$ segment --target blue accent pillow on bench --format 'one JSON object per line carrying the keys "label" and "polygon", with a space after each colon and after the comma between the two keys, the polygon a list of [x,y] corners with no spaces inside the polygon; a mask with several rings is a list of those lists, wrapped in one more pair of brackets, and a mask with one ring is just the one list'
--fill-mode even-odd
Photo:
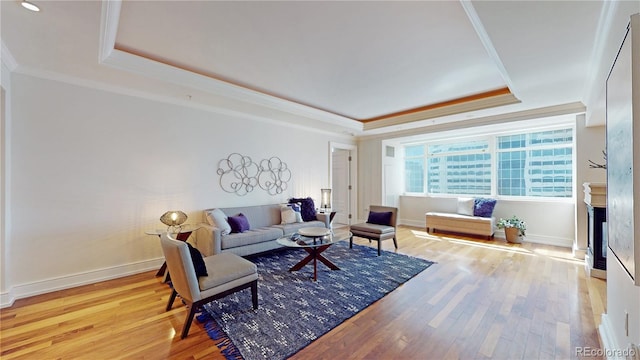
{"label": "blue accent pillow on bench", "polygon": [[494,210],[497,200],[488,198],[476,198],[474,201],[474,216],[490,218]]}

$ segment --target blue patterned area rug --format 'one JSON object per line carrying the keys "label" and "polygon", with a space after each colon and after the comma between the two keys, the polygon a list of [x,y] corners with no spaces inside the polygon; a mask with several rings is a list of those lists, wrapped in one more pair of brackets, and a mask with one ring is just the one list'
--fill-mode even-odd
{"label": "blue patterned area rug", "polygon": [[429,261],[387,251],[378,256],[376,248],[353,244],[353,249],[349,249],[348,242],[343,241],[327,249],[323,254],[341,269],[333,271],[318,261],[317,282],[313,282],[313,266],[312,262],[299,271],[289,272],[290,268],[307,255],[302,249],[288,249],[250,258],[257,265],[259,277],[259,309],[252,310],[250,290],[246,289],[205,305],[205,310],[197,318],[204,324],[211,338],[220,341],[217,345],[228,359],[286,359],[319,337],[378,300],[433,264]]}

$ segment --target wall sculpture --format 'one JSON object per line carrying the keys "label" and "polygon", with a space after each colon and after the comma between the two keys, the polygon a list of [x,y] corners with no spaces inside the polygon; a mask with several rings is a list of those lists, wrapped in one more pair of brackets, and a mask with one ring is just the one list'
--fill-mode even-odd
{"label": "wall sculpture", "polygon": [[238,153],[232,153],[226,158],[219,161],[218,166],[217,173],[220,177],[219,181],[221,187],[225,192],[234,193],[239,196],[244,196],[258,187],[266,191],[271,195],[275,195],[280,194],[286,190],[291,177],[291,172],[286,163],[277,157],[262,160],[257,164],[248,156],[242,155]]}

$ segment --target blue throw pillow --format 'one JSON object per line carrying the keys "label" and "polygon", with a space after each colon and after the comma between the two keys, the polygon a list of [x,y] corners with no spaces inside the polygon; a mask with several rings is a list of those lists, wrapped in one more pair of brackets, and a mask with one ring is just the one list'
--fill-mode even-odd
{"label": "blue throw pillow", "polygon": [[391,223],[392,212],[376,212],[370,211],[368,217],[367,223],[369,223],[381,225],[385,225],[389,226]]}
{"label": "blue throw pillow", "polygon": [[497,200],[488,198],[476,198],[474,201],[474,216],[484,217],[488,218],[492,216],[493,211],[496,204]]}
{"label": "blue throw pillow", "polygon": [[203,259],[202,255],[198,249],[194,248],[191,244],[187,242],[188,247],[190,252],[191,258],[194,266],[195,272],[198,277],[203,276],[208,276],[208,275],[205,263]]}
{"label": "blue throw pillow", "polygon": [[317,220],[315,206],[313,199],[310,197],[305,198],[292,198],[287,201],[291,204],[299,203],[301,207],[301,213],[303,221],[312,221]]}
{"label": "blue throw pillow", "polygon": [[228,217],[228,222],[231,227],[231,233],[241,233],[246,231],[250,229],[250,226],[248,220],[244,214],[240,213],[237,215]]}

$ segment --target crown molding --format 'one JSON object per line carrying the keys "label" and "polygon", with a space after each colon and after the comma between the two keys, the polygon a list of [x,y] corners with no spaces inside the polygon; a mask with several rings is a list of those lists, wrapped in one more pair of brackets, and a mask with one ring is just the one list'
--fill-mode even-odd
{"label": "crown molding", "polygon": [[99,63],[103,63],[104,60],[110,56],[115,46],[115,42],[118,28],[122,1],[120,0],[103,0],[102,4],[100,29],[99,50]]}
{"label": "crown molding", "polygon": [[18,64],[13,56],[5,44],[4,41],[1,41],[1,51],[0,56],[1,54],[2,63],[7,67],[10,72],[13,72],[18,66]]}
{"label": "crown molding", "polygon": [[158,80],[196,89],[215,95],[269,108],[343,127],[359,132],[363,131],[363,124],[359,121],[318,109],[252,90],[217,79],[156,61],[117,48],[116,40],[121,7],[121,0],[104,0],[102,5],[100,44],[100,63],[115,68]]}
{"label": "crown molding", "polygon": [[517,90],[514,85],[507,71],[494,46],[489,35],[486,30],[480,18],[470,0],[460,0],[460,2],[475,31],[488,54],[489,58],[491,58],[506,84],[512,93],[517,94]]}
{"label": "crown molding", "polygon": [[503,123],[546,118],[564,115],[585,113],[586,109],[585,105],[581,102],[573,102],[546,107],[499,114],[460,121],[436,122],[425,126],[419,127],[381,134],[364,135],[357,137],[361,140],[402,138],[424,134],[449,131],[498,124]]}
{"label": "crown molding", "polygon": [[406,123],[436,118],[489,108],[513,104],[521,102],[511,92],[494,96],[481,98],[452,104],[398,116],[385,119],[368,122],[364,124],[364,131],[390,126],[406,124]]}

